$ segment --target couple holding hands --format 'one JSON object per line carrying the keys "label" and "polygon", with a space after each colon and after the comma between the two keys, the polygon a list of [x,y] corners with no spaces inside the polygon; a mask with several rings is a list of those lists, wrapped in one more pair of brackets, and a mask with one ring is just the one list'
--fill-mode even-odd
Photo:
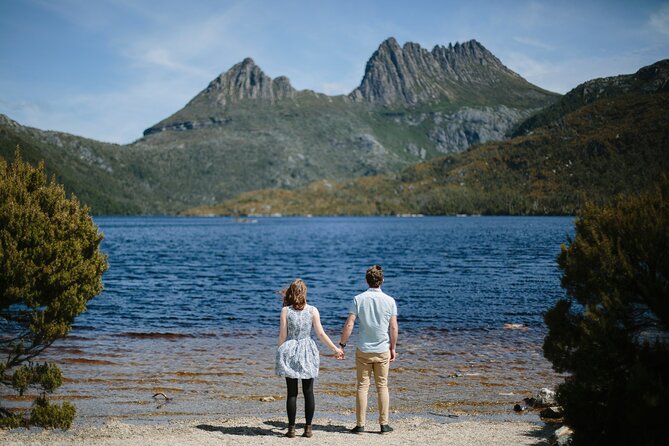
{"label": "couple holding hands", "polygon": [[307,286],[301,279],[295,279],[283,293],[284,298],[280,321],[279,345],[276,356],[276,374],[285,377],[287,385],[287,411],[289,422],[287,437],[295,437],[295,424],[298,389],[298,380],[302,379],[302,387],[305,400],[305,412],[306,422],[303,437],[312,437],[312,421],[315,409],[313,385],[319,369],[319,351],[311,336],[312,327],[323,343],[333,350],[337,359],[344,360],[344,351],[357,319],[359,323],[358,345],[356,351],[356,425],[350,432],[358,434],[364,432],[366,416],[368,391],[372,373],[374,377],[378,398],[380,433],[387,433],[393,430],[388,424],[389,400],[387,382],[389,363],[396,359],[395,348],[398,334],[397,311],[395,300],[381,291],[383,280],[383,269],[378,265],[374,265],[366,271],[366,281],[370,289],[354,297],[349,310],[349,315],[342,332],[339,345],[335,345],[323,330],[318,309],[306,303]]}

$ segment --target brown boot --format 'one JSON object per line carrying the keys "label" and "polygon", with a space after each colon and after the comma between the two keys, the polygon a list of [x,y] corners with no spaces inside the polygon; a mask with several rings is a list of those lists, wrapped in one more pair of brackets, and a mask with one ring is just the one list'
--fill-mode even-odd
{"label": "brown boot", "polygon": [[305,425],[304,432],[302,436],[305,437],[310,438],[313,436],[312,429],[312,425]]}
{"label": "brown boot", "polygon": [[285,435],[285,437],[292,438],[294,438],[296,435],[295,429],[295,425],[289,425],[288,427],[288,431]]}

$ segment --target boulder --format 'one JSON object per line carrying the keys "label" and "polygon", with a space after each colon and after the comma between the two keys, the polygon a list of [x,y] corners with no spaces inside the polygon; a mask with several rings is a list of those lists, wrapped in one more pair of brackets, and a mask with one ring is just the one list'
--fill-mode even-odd
{"label": "boulder", "polygon": [[523,402],[528,405],[526,406],[533,407],[534,407],[536,403],[536,402],[535,398],[531,397],[532,398],[525,398],[524,397]]}
{"label": "boulder", "polygon": [[562,426],[553,433],[551,437],[550,442],[552,446],[566,446],[571,444],[573,432],[568,426]]}
{"label": "boulder", "polygon": [[561,408],[556,406],[553,406],[545,408],[540,412],[540,416],[541,418],[550,419],[559,419],[563,416]]}
{"label": "boulder", "polygon": [[555,396],[555,392],[547,388],[542,388],[535,397],[535,402],[534,407],[547,407],[553,405],[555,405],[556,401]]}

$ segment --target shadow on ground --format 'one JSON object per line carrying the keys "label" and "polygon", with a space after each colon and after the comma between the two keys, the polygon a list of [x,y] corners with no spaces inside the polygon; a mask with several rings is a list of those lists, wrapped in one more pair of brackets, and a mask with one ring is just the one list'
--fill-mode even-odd
{"label": "shadow on ground", "polygon": [[216,432],[228,435],[247,436],[279,436],[283,434],[274,430],[260,427],[234,426],[226,427],[228,426],[216,426],[205,424],[196,425],[196,428],[209,432]]}
{"label": "shadow on ground", "polygon": [[538,446],[550,445],[550,438],[557,428],[561,426],[560,424],[543,424],[543,426],[539,426],[526,434],[529,437],[534,438],[537,440],[535,444]]}
{"label": "shadow on ground", "polygon": [[[228,435],[245,436],[283,436],[288,427],[288,422],[268,420],[263,423],[274,428],[269,428],[245,426],[218,426],[207,424],[202,424],[195,426],[198,429],[209,432],[215,432]],[[335,432],[343,433],[348,431],[347,427],[343,425],[325,425],[313,424],[312,431]],[[304,428],[304,424],[297,424],[298,431]],[[301,435],[300,431],[297,435]]]}
{"label": "shadow on ground", "polygon": [[[315,431],[333,432],[337,433],[348,432],[348,428],[343,425],[326,425],[312,424],[312,430]],[[287,430],[288,426],[288,422],[270,420],[264,422],[264,424],[273,426],[280,429]],[[304,425],[303,423],[298,423],[296,426],[298,430],[303,429]]]}

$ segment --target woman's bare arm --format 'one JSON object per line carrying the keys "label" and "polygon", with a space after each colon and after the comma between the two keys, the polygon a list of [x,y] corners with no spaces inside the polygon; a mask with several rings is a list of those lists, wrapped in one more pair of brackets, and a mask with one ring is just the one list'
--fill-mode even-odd
{"label": "woman's bare arm", "polygon": [[278,341],[278,346],[281,346],[285,341],[287,337],[287,307],[283,307],[281,312],[280,321],[280,331]]}
{"label": "woman's bare arm", "polygon": [[313,326],[315,331],[317,335],[325,345],[326,345],[338,356],[343,353],[341,349],[334,344],[325,332],[320,321],[320,315],[317,309],[314,307],[313,314]]}

